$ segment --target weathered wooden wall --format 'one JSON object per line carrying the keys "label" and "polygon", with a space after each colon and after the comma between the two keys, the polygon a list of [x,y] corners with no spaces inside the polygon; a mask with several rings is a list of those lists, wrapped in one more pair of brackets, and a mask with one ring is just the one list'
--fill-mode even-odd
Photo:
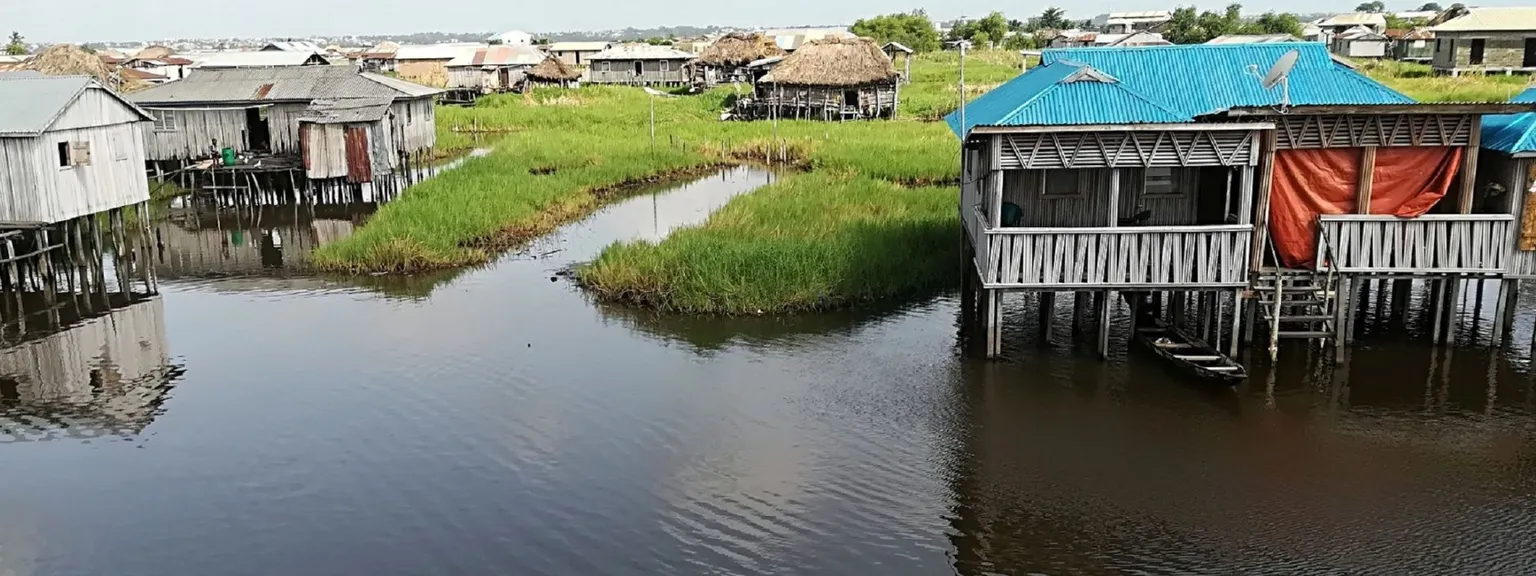
{"label": "weathered wooden wall", "polygon": [[220,148],[231,147],[242,153],[250,149],[247,128],[246,108],[201,109],[151,109],[151,115],[169,114],[174,118],[175,130],[154,130],[153,124],[145,125],[146,158],[152,161],[173,161],[207,157],[215,141]]}
{"label": "weathered wooden wall", "polygon": [[[1076,169],[1076,193],[1042,193],[1042,179],[1047,170],[1008,170],[1004,172],[1004,201],[1018,204],[1023,214],[1022,227],[1089,227],[1108,226],[1108,204],[1110,195],[1110,169]],[[1151,210],[1152,216],[1145,225],[1158,226],[1180,226],[1197,224],[1198,207],[1197,200],[1199,168],[1172,168],[1173,184],[1177,194],[1145,196],[1145,169],[1124,167],[1121,171],[1117,218],[1130,218],[1142,210]]]}
{"label": "weathered wooden wall", "polygon": [[814,87],[761,84],[757,86],[757,96],[772,105],[776,104],[781,108],[790,108],[804,110],[799,114],[785,113],[786,117],[801,116],[815,118],[829,117],[835,119],[840,118],[842,110],[848,105],[848,94],[857,93],[856,105],[862,117],[883,117],[891,115],[898,103],[898,90],[896,82],[882,84],[848,87],[818,86]]}
{"label": "weathered wooden wall", "polygon": [[436,137],[435,110],[431,98],[419,98],[417,99],[397,99],[391,106],[391,134],[394,142],[398,142],[398,152],[413,154],[435,147]]}
{"label": "weathered wooden wall", "polygon": [[[641,60],[642,74],[635,74],[635,60],[602,60],[589,63],[591,66],[589,82],[603,84],[665,85],[670,84],[682,84],[689,82],[689,73],[687,62],[683,60]],[[664,62],[668,69],[662,70]]]}
{"label": "weathered wooden wall", "polygon": [[[137,204],[149,200],[143,140],[144,123],[127,123],[101,127],[55,130],[34,138],[0,138],[0,218],[1,222],[55,223],[90,214]],[[62,142],[84,142],[90,151],[89,165],[60,166],[57,145]]]}
{"label": "weathered wooden wall", "polygon": [[265,109],[270,138],[269,145],[272,152],[282,154],[298,154],[300,150],[300,139],[299,128],[300,120],[306,113],[309,108],[309,103],[294,103],[290,102],[275,104]]}

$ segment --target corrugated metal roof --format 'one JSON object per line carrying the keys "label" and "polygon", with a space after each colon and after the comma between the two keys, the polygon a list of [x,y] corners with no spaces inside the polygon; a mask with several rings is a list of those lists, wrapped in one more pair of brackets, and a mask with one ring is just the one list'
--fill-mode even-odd
{"label": "corrugated metal roof", "polygon": [[440,90],[400,80],[359,71],[349,66],[311,66],[307,67],[256,69],[193,70],[186,79],[165,84],[131,95],[129,99],[142,105],[181,105],[193,103],[243,103],[289,101],[308,101],[325,98],[387,97],[420,97],[438,94]]}
{"label": "corrugated metal roof", "polygon": [[[1513,154],[1529,153],[1536,152],[1536,113],[1522,113],[1518,114],[1487,115],[1482,118],[1480,144],[1482,148]],[[1519,103],[1536,103],[1536,88],[1529,88],[1509,100]]]}
{"label": "corrugated metal roof", "polygon": [[601,41],[573,41],[569,42],[555,42],[548,45],[547,50],[551,52],[599,52],[607,49],[613,45],[613,42]]}
{"label": "corrugated metal roof", "polygon": [[1147,97],[1137,93],[1114,78],[1083,64],[1057,61],[1035,68],[968,104],[966,108],[966,125],[962,131],[958,110],[946,119],[956,134],[962,134],[977,126],[1022,126],[1108,124],[1178,123],[1194,121],[1191,117],[1174,111]]}
{"label": "corrugated metal roof", "polygon": [[48,76],[35,73],[0,73],[0,137],[32,137],[46,132],[63,113],[81,94],[90,89],[102,90],[112,95],[144,119],[149,119],[147,113],[108,90],[88,76]]}
{"label": "corrugated metal roof", "polygon": [[445,66],[452,67],[483,66],[497,67],[502,66],[532,66],[542,62],[547,55],[535,47],[524,45],[496,45],[479,48],[461,55],[448,62]]}
{"label": "corrugated metal roof", "polygon": [[596,54],[589,56],[587,60],[692,60],[696,55],[666,46],[656,46],[642,43],[619,44]]}
{"label": "corrugated metal roof", "polygon": [[339,99],[316,99],[301,116],[301,121],[323,124],[336,124],[380,121],[385,117],[392,102],[393,98],[343,98]]}
{"label": "corrugated metal roof", "polygon": [[1430,28],[1434,32],[1512,31],[1536,30],[1536,7],[1482,7],[1478,8],[1469,8],[1467,13]]}
{"label": "corrugated metal roof", "polygon": [[313,52],[257,51],[248,52],[219,52],[188,54],[182,55],[192,62],[192,68],[248,68],[271,67],[299,67],[319,56]]}
{"label": "corrugated metal roof", "polygon": [[1193,117],[1222,112],[1232,108],[1278,105],[1281,91],[1264,89],[1250,70],[1255,68],[1262,75],[1285,53],[1295,49],[1301,55],[1290,75],[1289,89],[1291,105],[1392,104],[1414,103],[1412,99],[1335,62],[1323,44],[1302,42],[1298,43],[1219,44],[1138,47],[1049,49],[1042,53],[1042,63],[1065,61],[1085,63],[1118,79],[1130,89],[1182,114]]}
{"label": "corrugated metal roof", "polygon": [[1207,44],[1242,44],[1265,43],[1292,42],[1299,42],[1303,40],[1292,35],[1283,34],[1245,35],[1227,35],[1219,36],[1208,41]]}
{"label": "corrugated metal roof", "polygon": [[1385,15],[1378,13],[1368,13],[1360,12],[1354,13],[1340,14],[1321,19],[1315,22],[1318,26],[1329,27],[1362,25],[1385,29],[1386,23]]}
{"label": "corrugated metal roof", "polygon": [[485,44],[464,44],[410,45],[400,46],[393,56],[397,60],[452,60],[468,54],[472,56],[477,49],[486,48]]}

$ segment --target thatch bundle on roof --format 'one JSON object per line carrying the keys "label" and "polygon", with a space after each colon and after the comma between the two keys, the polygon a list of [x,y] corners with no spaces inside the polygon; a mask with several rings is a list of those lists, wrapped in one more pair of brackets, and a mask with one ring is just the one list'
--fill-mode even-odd
{"label": "thatch bundle on roof", "polygon": [[541,62],[527,71],[526,76],[536,81],[553,82],[562,82],[576,80],[581,77],[581,73],[554,56],[546,58]]}
{"label": "thatch bundle on roof", "polygon": [[172,56],[176,52],[172,48],[161,45],[149,46],[141,50],[134,55],[134,59],[143,60],[160,60]]}
{"label": "thatch bundle on roof", "polygon": [[770,39],[761,33],[730,33],[711,44],[700,53],[698,60],[702,64],[710,66],[743,66],[751,62],[765,58],[782,56],[787,53]]}
{"label": "thatch bundle on roof", "polygon": [[866,38],[827,38],[807,43],[787,57],[762,79],[764,83],[804,86],[857,86],[895,82],[899,76],[890,59],[873,40]]}
{"label": "thatch bundle on roof", "polygon": [[74,45],[60,44],[47,48],[25,63],[23,69],[50,75],[81,75],[90,76],[109,88],[123,92],[129,92],[145,88],[147,84],[135,78],[125,78],[112,67],[106,64],[96,55]]}

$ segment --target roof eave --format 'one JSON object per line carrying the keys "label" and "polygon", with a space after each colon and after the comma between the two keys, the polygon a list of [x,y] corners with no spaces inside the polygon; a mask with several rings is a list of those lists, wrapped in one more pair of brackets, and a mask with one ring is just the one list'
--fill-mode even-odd
{"label": "roof eave", "polygon": [[1007,126],[978,125],[971,128],[970,134],[1000,134],[1050,132],[1121,132],[1178,130],[1183,131],[1236,131],[1271,130],[1275,128],[1275,124],[1271,122],[1233,122],[1221,123],[1182,122],[1178,123],[1047,125]]}
{"label": "roof eave", "polygon": [[1456,114],[1508,114],[1528,112],[1536,112],[1536,104],[1505,103],[1420,103],[1300,105],[1281,109],[1271,106],[1235,107],[1227,111],[1228,115],[1234,117],[1269,116],[1280,116],[1292,114]]}

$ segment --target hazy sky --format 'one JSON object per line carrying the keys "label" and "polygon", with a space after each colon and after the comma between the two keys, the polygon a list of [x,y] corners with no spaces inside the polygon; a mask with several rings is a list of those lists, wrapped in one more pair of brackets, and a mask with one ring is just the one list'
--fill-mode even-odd
{"label": "hazy sky", "polygon": [[[1022,3],[987,0],[881,0],[778,0],[774,2],[733,3],[716,0],[595,0],[573,1],[499,0],[47,0],[0,0],[0,33],[18,30],[31,40],[41,42],[65,42],[266,36],[292,36],[521,29],[536,32],[686,25],[776,26],[848,23],[862,16],[926,7],[934,18],[983,15],[999,8],[1012,17],[1025,18],[1049,5],[1066,6],[1069,16],[1086,19],[1103,12],[1157,9],[1180,3],[1176,0],[1083,0]],[[1275,8],[1300,12],[1319,12],[1352,8],[1336,0],[1268,0],[1264,2],[1244,2],[1247,11],[1256,13]],[[1415,9],[1422,0],[1388,2],[1389,10]],[[1529,0],[1492,0],[1478,5],[1518,5]],[[1198,6],[1216,8],[1226,2],[1205,2]]]}

